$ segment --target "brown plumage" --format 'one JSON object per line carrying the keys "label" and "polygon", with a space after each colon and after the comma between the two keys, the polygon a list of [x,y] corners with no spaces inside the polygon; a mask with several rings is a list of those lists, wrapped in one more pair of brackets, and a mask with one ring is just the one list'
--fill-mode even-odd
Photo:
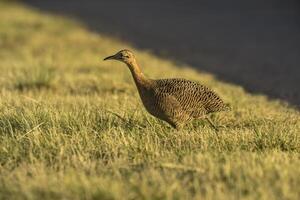
{"label": "brown plumage", "polygon": [[131,51],[127,50],[122,50],[117,53],[104,59],[105,60],[113,59],[124,62],[129,68],[133,77],[143,104],[148,112],[154,116],[169,123],[174,128],[178,129],[191,120],[205,118],[215,128],[216,128],[207,116],[207,114],[220,111],[228,110],[229,108],[227,104],[225,104],[219,96],[207,87],[195,82],[184,79],[165,79],[153,80],[145,77],[137,63],[135,57]]}

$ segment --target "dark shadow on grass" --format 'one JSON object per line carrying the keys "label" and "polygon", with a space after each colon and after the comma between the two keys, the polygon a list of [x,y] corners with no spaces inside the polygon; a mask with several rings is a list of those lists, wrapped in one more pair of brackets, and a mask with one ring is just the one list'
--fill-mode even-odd
{"label": "dark shadow on grass", "polygon": [[48,0],[24,0],[30,5],[39,9],[74,17],[88,25],[90,29],[126,40],[139,48],[153,51],[157,55],[169,57],[179,62],[188,64],[200,70],[212,73],[218,78],[225,81],[241,85],[250,92],[266,94],[270,97],[284,100],[295,106],[300,106],[300,3],[296,0],[249,0],[243,1],[235,0],[225,1],[221,0],[201,1],[181,1],[177,0],[153,1],[130,0],[124,1],[113,0],[107,1],[91,0],[87,1],[79,0],[68,1]]}

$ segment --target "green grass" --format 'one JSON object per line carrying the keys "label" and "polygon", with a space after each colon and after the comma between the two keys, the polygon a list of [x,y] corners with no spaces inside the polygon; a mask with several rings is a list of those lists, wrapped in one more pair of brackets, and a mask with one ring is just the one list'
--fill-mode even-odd
{"label": "green grass", "polygon": [[[189,67],[177,64],[169,60],[161,59],[148,52],[136,49],[125,43],[101,34],[89,32],[82,24],[64,18],[42,13],[21,5],[7,2],[0,2],[0,173],[0,199],[200,199],[300,199],[300,169],[300,117],[299,112],[278,101],[270,100],[261,95],[253,95],[246,92],[240,87],[218,81],[210,74],[196,72]],[[181,131],[177,132],[164,123],[150,116],[142,106],[128,69],[122,64],[115,62],[102,62],[102,58],[125,48],[133,49],[146,75],[153,78],[182,77],[198,81],[212,88],[233,107],[231,112],[213,115],[214,122],[225,126],[218,134],[204,121],[195,122]]]}

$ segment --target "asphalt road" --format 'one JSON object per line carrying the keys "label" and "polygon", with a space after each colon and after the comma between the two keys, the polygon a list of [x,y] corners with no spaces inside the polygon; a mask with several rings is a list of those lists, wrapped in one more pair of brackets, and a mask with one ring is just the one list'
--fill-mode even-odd
{"label": "asphalt road", "polygon": [[157,55],[170,57],[178,62],[189,64],[200,70],[212,73],[219,79],[243,86],[248,91],[258,94],[264,94],[270,97],[284,100],[295,106],[300,107],[300,0],[226,0],[195,1],[189,0],[163,0],[159,1],[125,0],[87,0],[24,0],[27,4],[39,9],[77,18],[84,23],[92,30],[111,35],[126,40],[138,48],[150,50]]}

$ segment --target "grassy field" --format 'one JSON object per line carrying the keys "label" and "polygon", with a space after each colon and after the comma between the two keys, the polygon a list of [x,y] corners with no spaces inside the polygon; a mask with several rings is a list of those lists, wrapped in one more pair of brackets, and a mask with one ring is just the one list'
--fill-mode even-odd
{"label": "grassy field", "polygon": [[[42,13],[18,4],[1,1],[0,6],[0,175],[0,199],[240,199],[300,199],[300,116],[299,112],[280,102],[268,99],[264,96],[249,94],[240,87],[218,81],[212,75],[195,71],[186,66],[156,57],[149,52],[138,50],[123,42],[105,35],[91,32],[79,23],[64,18]],[[153,78],[168,77],[182,77],[198,81],[214,89],[226,101],[233,106],[232,112],[215,114],[212,118],[215,123],[226,126],[217,133],[205,122],[199,121],[195,122],[181,131],[175,131],[163,122],[157,120],[146,113],[140,101],[128,69],[122,64],[115,62],[103,62],[102,58],[125,48],[131,49],[136,53],[138,60],[146,75]]]}

